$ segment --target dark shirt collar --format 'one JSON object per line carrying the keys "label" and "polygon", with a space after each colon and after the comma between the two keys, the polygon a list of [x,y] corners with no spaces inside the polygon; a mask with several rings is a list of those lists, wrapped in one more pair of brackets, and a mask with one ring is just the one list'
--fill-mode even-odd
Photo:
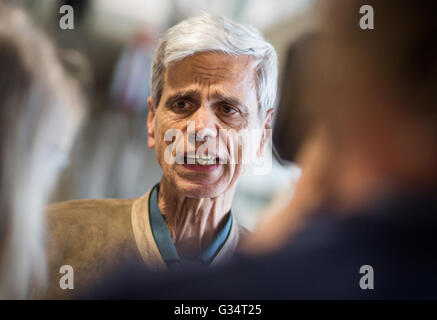
{"label": "dark shirt collar", "polygon": [[209,265],[225,243],[230,233],[232,225],[232,212],[230,211],[227,216],[227,220],[223,228],[218,233],[214,240],[198,255],[191,257],[180,257],[171,238],[167,225],[161,212],[158,205],[159,183],[152,188],[149,198],[149,213],[151,229],[156,243],[160,253],[169,268],[170,267],[196,263],[198,264]]}

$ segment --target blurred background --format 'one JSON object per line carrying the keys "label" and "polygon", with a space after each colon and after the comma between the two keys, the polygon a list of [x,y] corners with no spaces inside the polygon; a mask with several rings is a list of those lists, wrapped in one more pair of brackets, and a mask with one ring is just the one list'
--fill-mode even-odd
{"label": "blurred background", "polygon": [[[161,171],[156,161],[154,151],[147,148],[146,116],[148,110],[146,100],[150,92],[149,83],[151,62],[158,39],[168,28],[186,18],[205,11],[225,16],[237,22],[250,24],[260,29],[266,39],[277,49],[280,70],[286,56],[287,48],[313,21],[309,15],[309,10],[316,0],[127,0],[123,1],[113,0],[38,0],[2,0],[8,3],[23,7],[54,41],[60,49],[60,55],[66,67],[81,83],[89,100],[89,117],[74,147],[70,163],[52,197],[52,202],[84,198],[133,198],[142,195],[161,179]],[[233,205],[233,211],[240,223],[252,230],[259,214],[266,208],[269,201],[282,190],[291,188],[290,181],[297,181],[300,171],[295,165],[280,163],[274,158],[272,170],[268,175],[257,176],[250,170],[241,178]],[[74,30],[61,30],[58,22],[63,15],[58,11],[63,4],[72,6],[74,10]]]}

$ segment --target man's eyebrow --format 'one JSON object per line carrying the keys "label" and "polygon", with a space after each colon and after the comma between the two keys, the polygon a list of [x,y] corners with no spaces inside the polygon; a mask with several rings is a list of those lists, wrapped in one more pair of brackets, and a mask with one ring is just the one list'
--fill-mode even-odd
{"label": "man's eyebrow", "polygon": [[247,106],[241,102],[238,98],[226,95],[218,91],[217,91],[212,94],[213,99],[222,101],[231,105],[238,106],[242,108],[247,112],[248,110]]}
{"label": "man's eyebrow", "polygon": [[201,101],[201,94],[196,90],[186,90],[188,91],[183,91],[177,92],[171,95],[166,99],[165,104],[166,107],[170,107],[172,104],[178,100],[183,99],[187,99],[195,101]]}

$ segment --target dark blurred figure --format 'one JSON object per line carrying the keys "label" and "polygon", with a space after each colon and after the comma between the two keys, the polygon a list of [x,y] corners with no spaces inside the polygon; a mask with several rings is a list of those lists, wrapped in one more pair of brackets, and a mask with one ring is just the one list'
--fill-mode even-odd
{"label": "dark blurred figure", "polygon": [[300,166],[303,173],[297,183],[293,180],[290,184],[292,188],[286,188],[271,202],[260,218],[255,229],[245,240],[240,247],[241,251],[251,254],[262,254],[276,250],[284,245],[292,234],[298,232],[313,211],[321,204],[322,198],[319,175],[324,168],[328,150],[324,123],[320,118],[314,116],[307,106],[304,94],[311,94],[307,88],[312,88],[312,84],[308,82],[308,57],[316,47],[320,37],[316,29],[307,31],[293,42],[288,50],[278,111],[275,117],[273,132],[273,143],[277,154],[283,162],[293,162]]}
{"label": "dark blurred figure", "polygon": [[[290,238],[286,247],[278,252],[261,258],[239,257],[231,264],[209,273],[196,270],[178,275],[150,276],[133,266],[102,287],[93,297],[106,298],[246,298],[437,298],[437,243],[434,238],[437,231],[436,177],[437,173],[437,112],[435,107],[437,71],[437,20],[434,16],[437,9],[436,1],[425,1],[327,0],[319,4],[322,35],[308,57],[308,86],[304,86],[303,103],[326,128],[321,136],[324,153],[316,152],[307,160],[315,166],[307,165],[302,178],[309,175],[311,183],[322,204],[312,214],[304,229]],[[359,24],[361,5],[372,5],[375,15],[375,30],[361,30]]]}
{"label": "dark blurred figure", "polygon": [[[319,37],[316,31],[309,31],[294,42],[290,47],[287,53],[286,65],[284,67],[283,83],[280,98],[282,107],[278,109],[275,119],[273,131],[273,137],[274,149],[282,161],[296,161],[305,139],[312,130],[312,126],[313,122],[306,109],[302,107],[303,103],[303,87],[306,81],[305,77],[306,61],[311,49]],[[287,102],[286,106],[283,102]]]}

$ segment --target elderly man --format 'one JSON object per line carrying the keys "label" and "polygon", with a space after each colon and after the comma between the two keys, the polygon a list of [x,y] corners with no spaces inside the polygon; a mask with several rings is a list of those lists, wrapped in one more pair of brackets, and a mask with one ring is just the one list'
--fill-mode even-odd
{"label": "elderly man", "polygon": [[[209,272],[194,270],[186,273],[183,277],[145,273],[143,268],[128,268],[129,274],[123,273],[104,285],[92,298],[179,299],[437,299],[437,244],[435,240],[437,231],[437,110],[435,106],[437,73],[436,1],[392,0],[366,0],[366,4],[375,10],[375,30],[361,30],[358,19],[363,0],[328,0],[319,2],[320,25],[323,29],[318,39],[311,44],[303,65],[309,86],[303,86],[299,108],[306,108],[314,117],[314,124],[326,125],[324,132],[311,139],[310,149],[303,144],[298,153],[306,152],[302,176],[292,202],[297,200],[314,201],[314,195],[322,199],[317,209],[310,211],[296,211],[296,207],[288,206],[289,214],[304,214],[309,219],[305,227],[293,235],[282,250],[260,258],[246,257],[237,258],[229,265]],[[261,310],[246,310],[246,314],[269,314],[277,305],[270,310],[261,304]],[[289,107],[288,101],[282,100],[279,108]],[[226,314],[231,314],[237,309],[231,305]],[[288,224],[291,235],[294,226]],[[286,84],[285,89],[294,89]]]}
{"label": "elderly man", "polygon": [[[161,269],[188,264],[216,265],[232,255],[244,232],[237,224],[230,208],[238,180],[247,166],[243,154],[262,154],[267,137],[266,130],[270,129],[277,84],[277,57],[274,49],[255,28],[234,23],[224,18],[204,14],[184,21],[168,30],[160,42],[153,61],[151,82],[152,92],[148,100],[150,110],[147,121],[149,148],[153,148],[163,172],[161,182],[139,199],[76,200],[52,205],[50,209],[51,234],[50,281],[49,297],[59,297],[73,289],[86,290],[91,283],[126,259],[141,260],[149,267]],[[250,152],[242,146],[252,145]],[[242,130],[251,134],[239,134]],[[255,138],[255,146],[249,142]]]}

